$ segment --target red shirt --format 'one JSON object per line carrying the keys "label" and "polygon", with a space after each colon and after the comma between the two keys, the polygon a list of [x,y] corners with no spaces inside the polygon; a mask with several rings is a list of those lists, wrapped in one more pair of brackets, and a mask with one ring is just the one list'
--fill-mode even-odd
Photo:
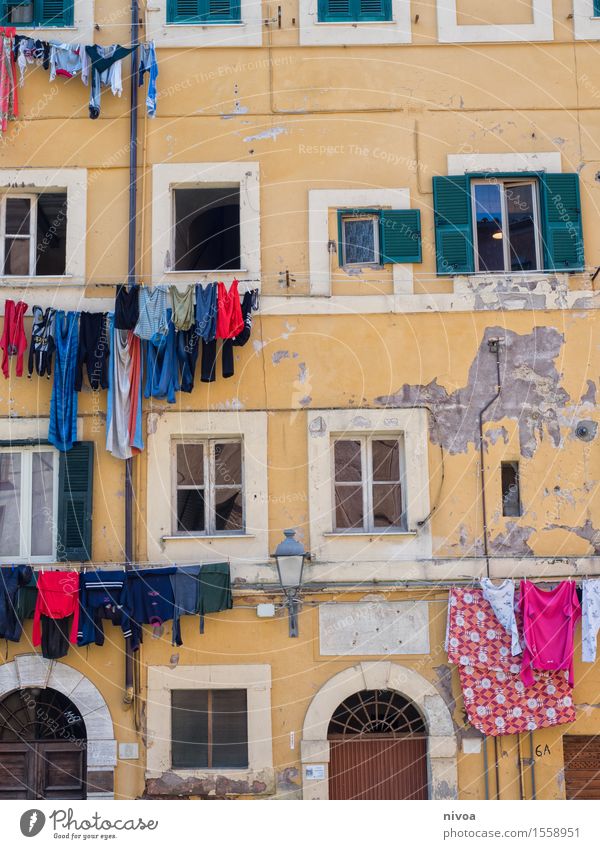
{"label": "red shirt", "polygon": [[41,645],[41,615],[56,619],[60,619],[73,615],[70,637],[70,642],[76,645],[79,617],[79,573],[74,571],[70,572],[54,571],[39,573],[37,585],[38,591],[33,624],[33,646]]}
{"label": "red shirt", "polygon": [[17,358],[16,376],[21,377],[23,372],[23,355],[27,348],[27,340],[25,334],[23,317],[29,305],[22,301],[16,303],[8,298],[5,302],[5,310],[3,334],[0,340],[0,348],[3,352],[2,363],[2,370],[6,379],[9,375],[9,358],[16,354]]}
{"label": "red shirt", "polygon": [[226,339],[233,338],[239,334],[244,329],[244,322],[241,309],[241,305],[238,290],[238,281],[234,279],[228,293],[224,283],[218,282],[217,308],[216,339]]}

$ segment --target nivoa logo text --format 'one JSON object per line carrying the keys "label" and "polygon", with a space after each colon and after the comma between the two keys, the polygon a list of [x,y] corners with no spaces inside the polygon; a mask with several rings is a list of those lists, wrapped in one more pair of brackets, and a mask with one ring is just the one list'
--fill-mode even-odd
{"label": "nivoa logo text", "polygon": [[453,811],[449,813],[443,813],[443,820],[452,820],[456,821],[463,820],[476,820],[476,817],[474,813],[465,813]]}
{"label": "nivoa logo text", "polygon": [[89,837],[98,837],[106,839],[109,835],[115,837],[116,833],[125,832],[155,830],[158,826],[158,820],[138,817],[112,819],[104,817],[98,812],[88,816],[76,817],[72,808],[67,809],[57,809],[47,816],[52,825],[55,839],[70,839],[83,835]]}

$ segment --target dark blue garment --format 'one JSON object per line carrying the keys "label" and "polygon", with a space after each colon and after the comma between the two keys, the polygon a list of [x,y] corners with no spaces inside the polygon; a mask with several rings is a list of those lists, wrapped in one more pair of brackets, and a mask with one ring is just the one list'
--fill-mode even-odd
{"label": "dark blue garment", "polygon": [[191,615],[199,613],[199,585],[200,565],[177,567],[175,574],[170,577],[174,593],[174,612],[172,634],[172,645],[182,646],[180,619],[181,615]]}
{"label": "dark blue garment", "polygon": [[131,617],[131,644],[132,650],[137,650],[142,640],[142,624],[149,624],[158,628],[163,622],[174,619],[174,592],[170,577],[176,573],[176,567],[164,567],[155,569],[144,569],[127,572],[127,586],[129,609]]}
{"label": "dark blue garment", "polygon": [[158,347],[153,340],[149,340],[144,343],[146,348],[146,375],[144,397],[149,398],[166,399],[170,403],[176,403],[175,393],[180,389],[178,374],[178,364],[176,346],[176,337],[174,325],[171,320],[171,310],[167,309],[168,330],[165,342]]}
{"label": "dark blue garment", "polygon": [[79,313],[70,311],[65,317],[64,311],[57,311],[55,318],[55,366],[51,402],[48,440],[60,451],[69,451],[77,439],[77,412],[78,396],[75,389],[78,349],[78,335]]}
{"label": "dark blue garment", "polygon": [[185,331],[181,330],[176,332],[176,346],[179,369],[180,390],[189,394],[193,389],[194,385],[195,373],[200,345],[200,338],[196,333],[195,328]]}
{"label": "dark blue garment", "polygon": [[103,645],[105,639],[102,620],[107,619],[120,626],[125,637],[131,636],[131,627],[127,594],[126,571],[97,570],[99,571],[80,574],[80,610],[77,642],[79,646],[85,646],[90,644]]}
{"label": "dark blue garment", "polygon": [[217,308],[217,283],[211,283],[206,288],[197,283],[196,290],[196,304],[195,308],[196,326],[197,335],[201,337],[206,343],[216,339]]}
{"label": "dark blue garment", "polygon": [[32,579],[33,571],[29,565],[0,567],[0,637],[11,641],[18,642],[22,632],[22,623],[17,614],[17,597],[19,588],[24,586]]}

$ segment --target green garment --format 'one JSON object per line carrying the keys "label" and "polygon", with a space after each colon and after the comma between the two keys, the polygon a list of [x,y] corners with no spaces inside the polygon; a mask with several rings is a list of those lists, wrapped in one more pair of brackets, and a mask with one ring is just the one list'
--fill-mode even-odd
{"label": "green garment", "polygon": [[37,575],[35,571],[29,583],[19,589],[17,597],[16,611],[19,619],[22,623],[26,619],[33,619],[37,596]]}
{"label": "green garment", "polygon": [[176,286],[172,285],[170,291],[173,308],[172,320],[176,330],[187,330],[191,329],[195,321],[195,308],[194,301],[195,287],[191,285],[181,293]]}
{"label": "green garment", "polygon": [[203,565],[200,570],[199,582],[198,612],[202,615],[233,608],[229,563]]}

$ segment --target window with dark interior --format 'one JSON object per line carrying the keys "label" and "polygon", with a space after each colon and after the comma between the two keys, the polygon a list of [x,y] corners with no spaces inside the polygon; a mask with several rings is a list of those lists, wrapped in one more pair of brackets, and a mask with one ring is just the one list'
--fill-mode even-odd
{"label": "window with dark interior", "polygon": [[3,25],[11,25],[24,28],[31,27],[64,27],[73,25],[73,16],[74,0],[5,0],[1,7],[2,11],[1,17]]}
{"label": "window with dark interior", "polygon": [[522,515],[521,508],[519,470],[519,463],[515,461],[501,463],[501,475],[502,497],[503,516],[512,517],[517,517]]}
{"label": "window with dark interior", "polygon": [[2,196],[0,207],[0,228],[2,237],[0,241],[0,260],[3,276],[59,276],[65,274],[66,264],[67,199],[66,192],[50,192],[38,194],[6,194]]}
{"label": "window with dark interior", "polygon": [[335,439],[333,444],[335,504],[334,526],[336,530],[373,531],[381,532],[387,529],[405,529],[402,488],[402,440],[398,437],[357,437],[350,439]]}
{"label": "window with dark interior", "polygon": [[171,746],[172,768],[177,769],[248,768],[248,736],[247,691],[242,689],[216,689],[212,690],[172,690],[171,695]]}
{"label": "window with dark interior", "polygon": [[174,202],[174,271],[214,270],[240,270],[240,184],[230,184],[226,186],[195,188],[177,188],[173,190]]}
{"label": "window with dark interior", "polygon": [[542,267],[538,191],[537,180],[486,179],[472,182],[472,196],[474,208],[475,246],[476,271],[507,271],[518,272],[538,270]]}
{"label": "window with dark interior", "polygon": [[174,534],[211,534],[244,532],[243,493],[243,457],[241,440],[214,439],[182,442],[175,443]]}

